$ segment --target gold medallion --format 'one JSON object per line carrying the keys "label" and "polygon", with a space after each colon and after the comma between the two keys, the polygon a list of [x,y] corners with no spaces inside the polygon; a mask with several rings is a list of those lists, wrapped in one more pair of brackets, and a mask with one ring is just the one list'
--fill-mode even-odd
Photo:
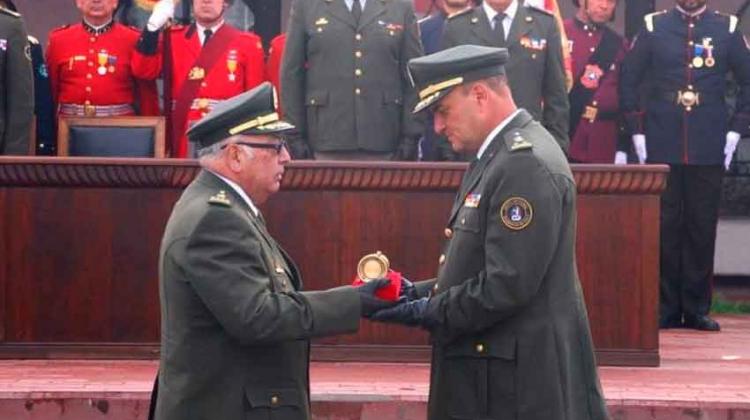
{"label": "gold medallion", "polygon": [[695,56],[692,61],[693,67],[698,68],[699,68],[703,67],[704,63],[704,59],[702,57],[698,56]]}
{"label": "gold medallion", "polygon": [[380,251],[363,256],[358,263],[357,268],[357,274],[360,280],[366,282],[374,279],[387,277],[386,276],[389,270],[389,258]]}
{"label": "gold medallion", "polygon": [[713,57],[709,57],[705,59],[705,65],[710,68],[711,66],[712,68],[715,64],[715,60]]}

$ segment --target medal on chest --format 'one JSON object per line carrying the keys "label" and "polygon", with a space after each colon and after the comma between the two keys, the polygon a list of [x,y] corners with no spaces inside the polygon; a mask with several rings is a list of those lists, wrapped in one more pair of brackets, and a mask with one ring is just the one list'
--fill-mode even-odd
{"label": "medal on chest", "polygon": [[235,74],[237,70],[238,64],[238,54],[237,50],[230,50],[227,56],[227,62],[226,62],[228,73],[228,79],[231,83],[236,81],[236,76]]}
{"label": "medal on chest", "polygon": [[594,65],[588,64],[585,68],[580,80],[582,85],[588,89],[594,89],[598,88],[600,80],[603,74],[602,69],[598,65]]}
{"label": "medal on chest", "polygon": [[109,56],[106,50],[102,50],[97,53],[97,65],[98,63],[97,72],[101,77],[107,74],[107,69],[106,65],[108,64],[108,60]]}

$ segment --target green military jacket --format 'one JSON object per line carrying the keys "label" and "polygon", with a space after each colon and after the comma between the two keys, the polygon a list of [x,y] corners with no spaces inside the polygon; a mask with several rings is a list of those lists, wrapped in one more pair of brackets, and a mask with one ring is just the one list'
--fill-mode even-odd
{"label": "green military jacket", "polygon": [[0,95],[0,154],[11,155],[24,155],[29,153],[29,139],[34,107],[33,80],[30,51],[27,36],[21,16],[17,13],[0,7],[0,80],[2,95]]}
{"label": "green military jacket", "polygon": [[155,419],[161,420],[196,420],[309,419],[309,338],[329,334],[355,332],[359,324],[359,295],[353,287],[344,287],[323,291],[301,292],[302,282],[295,264],[268,233],[263,222],[231,187],[210,172],[202,171],[184,192],[174,208],[166,227],[160,251],[161,357]]}
{"label": "green military jacket", "polygon": [[342,0],[296,0],[292,5],[281,71],[281,102],[286,118],[300,129],[302,136],[315,152],[355,151],[394,152],[403,142],[411,142],[414,147],[417,139],[422,133],[422,126],[411,113],[416,101],[416,94],[408,78],[407,61],[423,54],[411,0],[367,0],[358,24]]}
{"label": "green military jacket", "polygon": [[486,13],[481,5],[450,18],[446,21],[443,43],[445,48],[466,44],[472,44],[508,48],[510,57],[505,67],[514,99],[517,105],[529,111],[536,120],[540,121],[555,138],[566,154],[570,143],[568,132],[569,120],[569,107],[562,51],[560,32],[554,17],[548,13],[532,7],[520,4],[512,22],[510,31],[504,43],[494,35]]}
{"label": "green military jacket", "polygon": [[[430,420],[450,419],[599,420],[608,418],[599,381],[586,310],[577,273],[575,255],[576,217],[576,186],[565,157],[551,135],[525,111],[521,111],[500,132],[465,176],[453,206],[437,277],[427,309],[427,319],[433,320],[431,331],[433,349],[428,416]],[[421,288],[432,283],[423,282]]]}

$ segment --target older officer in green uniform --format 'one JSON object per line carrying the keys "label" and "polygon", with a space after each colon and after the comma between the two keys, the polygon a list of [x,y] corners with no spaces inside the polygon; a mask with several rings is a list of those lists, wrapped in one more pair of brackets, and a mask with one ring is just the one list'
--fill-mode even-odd
{"label": "older officer in green uniform", "polygon": [[0,90],[2,94],[0,98],[0,154],[11,155],[24,155],[29,153],[29,139],[34,109],[33,81],[30,50],[26,31],[20,14],[0,6]]}
{"label": "older officer in green uniform", "polygon": [[423,327],[430,331],[433,347],[428,415],[429,420],[448,419],[599,420],[608,418],[598,377],[586,309],[577,274],[575,255],[576,215],[576,189],[572,173],[557,142],[528,112],[516,108],[503,67],[509,55],[506,49],[464,45],[411,61],[409,66],[422,100],[415,110],[434,108],[436,133],[446,135],[454,150],[476,155],[464,177],[446,225],[443,253],[439,258],[437,279],[417,283],[400,305],[374,313],[373,319]]}
{"label": "older officer in green uniform", "polygon": [[569,116],[569,107],[567,94],[560,33],[554,17],[548,12],[523,4],[523,0],[485,0],[481,5],[449,18],[446,23],[443,41],[446,48],[464,44],[472,44],[508,48],[510,57],[507,67],[507,75],[512,92],[518,106],[524,108],[552,134],[566,154],[570,143],[568,134]]}
{"label": "older officer in green uniform", "polygon": [[291,159],[280,135],[294,127],[279,119],[273,108],[273,95],[270,83],[266,83],[221,104],[188,131],[188,137],[202,146],[199,160],[202,170],[176,203],[165,230],[160,253],[161,360],[155,418],[162,420],[208,419],[310,419],[308,365],[309,337],[356,332],[360,316],[391,305],[373,296],[382,283],[355,288],[348,286],[322,291],[303,292],[299,271],[289,256],[268,232],[258,206],[279,189],[285,165]]}
{"label": "older officer in green uniform", "polygon": [[411,113],[416,97],[407,76],[406,66],[409,59],[423,54],[411,0],[296,0],[292,6],[281,72],[281,101],[285,116],[300,130],[300,136],[289,141],[294,158],[313,157],[320,159],[350,160],[417,159],[417,140],[422,133],[422,126]]}

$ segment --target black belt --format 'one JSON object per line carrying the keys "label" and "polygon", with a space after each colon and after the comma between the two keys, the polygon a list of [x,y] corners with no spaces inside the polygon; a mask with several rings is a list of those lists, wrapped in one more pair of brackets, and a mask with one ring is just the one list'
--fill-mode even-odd
{"label": "black belt", "polygon": [[713,94],[708,94],[704,92],[699,92],[694,90],[684,89],[686,90],[666,91],[656,91],[652,96],[657,99],[662,100],[686,107],[693,107],[701,104],[715,102],[723,102],[724,97],[715,93]]}

